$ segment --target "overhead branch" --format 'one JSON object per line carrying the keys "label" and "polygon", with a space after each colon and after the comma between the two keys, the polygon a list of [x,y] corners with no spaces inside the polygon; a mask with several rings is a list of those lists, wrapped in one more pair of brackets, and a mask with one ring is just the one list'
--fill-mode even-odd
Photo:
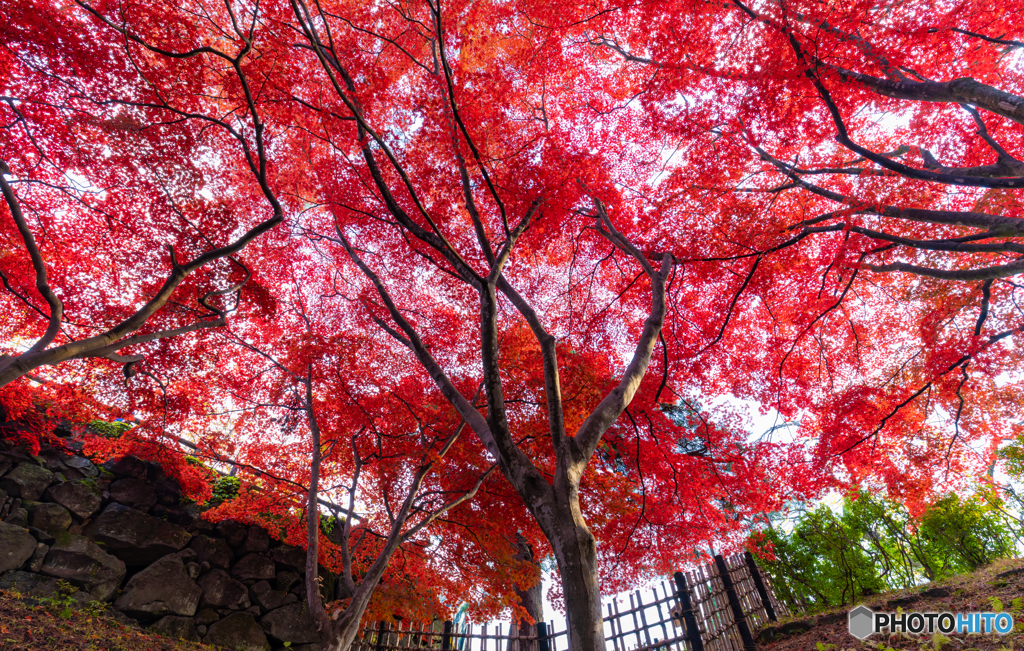
{"label": "overhead branch", "polygon": [[[837,129],[836,140],[845,147],[882,167],[897,173],[907,178],[934,182],[957,186],[1000,188],[1024,188],[1024,176],[1002,177],[971,176],[960,170],[955,170],[951,173],[917,169],[909,166],[855,143],[850,137],[840,110],[822,81],[816,69],[808,68],[806,74],[814,86],[829,112]],[[799,58],[804,59],[802,52],[791,36],[791,42]]]}
{"label": "overhead branch", "polygon": [[494,253],[489,241],[480,215],[473,196],[472,187],[464,159],[458,149],[457,143],[453,143],[453,150],[457,160],[466,208],[471,218],[480,248],[489,266],[494,266]]}
{"label": "overhead branch", "polygon": [[[841,79],[854,81],[883,96],[914,101],[967,104],[978,107],[1024,125],[1024,98],[980,82],[972,78],[959,78],[944,82],[911,80],[877,53],[871,45],[858,35],[841,32],[824,22],[817,23],[821,28],[838,34],[846,40],[853,40],[862,51],[892,77],[888,79],[857,72],[826,62],[815,56],[806,54],[797,40],[796,35],[787,25],[755,11],[740,0],[732,0],[733,4],[751,18],[787,36],[799,60],[808,66],[805,72],[813,81],[817,74],[815,68],[820,66],[836,72]],[[1017,47],[1019,42],[987,37],[977,33],[953,28],[957,32],[976,38]],[[798,13],[793,13],[794,18],[805,19]]]}
{"label": "overhead branch", "polygon": [[959,78],[946,82],[902,80],[898,81],[876,77],[825,63],[821,64],[836,72],[841,79],[854,81],[881,95],[891,98],[925,102],[952,103],[967,104],[981,108],[1020,124],[1024,124],[1024,97],[1007,92],[982,83],[970,78]]}
{"label": "overhead branch", "polygon": [[[53,291],[48,282],[46,266],[34,237],[29,229],[16,196],[5,176],[12,173],[6,161],[0,160],[0,188],[23,242],[24,247],[29,255],[35,274],[36,289],[49,306],[49,311],[47,327],[43,334],[22,356],[35,354],[49,346],[55,339],[60,329],[63,318],[63,304]],[[0,372],[5,370],[20,357],[9,357],[0,361]],[[3,283],[7,285],[6,276]]]}
{"label": "overhead branch", "polygon": [[980,336],[985,322],[989,313],[991,293],[992,280],[986,280],[982,285],[982,302],[975,328],[974,335],[976,337]]}
{"label": "overhead branch", "polygon": [[973,211],[936,210],[913,208],[908,208],[870,203],[847,196],[808,182],[801,178],[793,166],[776,158],[757,145],[753,146],[763,160],[770,163],[791,179],[799,187],[822,197],[850,206],[854,212],[873,214],[924,223],[968,226],[987,229],[993,236],[1015,236],[1024,235],[1024,218]]}
{"label": "overhead branch", "polygon": [[865,264],[865,266],[873,271],[882,273],[900,271],[940,279],[965,281],[988,280],[1013,276],[1024,272],[1024,257],[1020,257],[1010,264],[990,266],[978,269],[951,270],[926,267],[900,262],[882,265]]}
{"label": "overhead branch", "polygon": [[412,325],[400,311],[380,279],[361,258],[338,227],[337,233],[342,245],[349,257],[367,279],[371,281],[384,304],[392,320],[396,323],[406,339],[410,348],[420,363],[427,371],[446,399],[467,422],[487,448],[498,457],[498,453],[493,436],[487,422],[477,409],[462,395],[432,355]]}
{"label": "overhead branch", "polygon": [[[252,49],[252,39],[238,32],[245,44],[235,57],[201,48],[187,53],[174,53],[151,45],[125,28],[117,25],[80,0],[75,0],[79,5],[130,41],[144,47],[155,54],[172,58],[189,58],[203,54],[218,56],[229,61],[243,90],[246,108],[254,127],[256,151],[252,151],[247,138],[222,120],[177,109],[165,101],[145,104],[150,108],[169,111],[188,119],[201,119],[218,125],[230,133],[240,144],[247,164],[272,210],[272,215],[224,246],[213,248],[187,262],[178,261],[174,249],[169,247],[171,268],[162,285],[143,306],[103,333],[52,348],[41,347],[0,361],[0,387],[43,365],[53,365],[71,359],[97,356],[112,359],[122,359],[115,351],[128,345],[191,332],[220,324],[212,321],[203,321],[179,328],[168,329],[146,335],[122,344],[125,337],[141,328],[165,306],[183,280],[199,269],[215,261],[233,256],[258,237],[283,221],[283,209],[269,183],[263,124],[241,62]],[[204,306],[216,313],[220,312],[204,301],[223,292],[216,290],[206,294],[202,300]]]}
{"label": "overhead branch", "polygon": [[402,537],[404,541],[410,539],[437,519],[451,510],[475,497],[479,489],[495,469],[499,466],[492,464],[478,479],[472,487],[457,498],[448,502],[438,509],[434,511],[418,523],[409,529]]}
{"label": "overhead branch", "polygon": [[435,18],[437,44],[445,79],[448,96],[448,102],[455,120],[480,170],[491,196],[499,210],[506,237],[510,237],[510,230],[505,206],[485,166],[480,152],[474,141],[470,135],[459,110],[456,99],[451,67],[449,63],[444,42],[444,35],[441,14],[441,0],[434,0],[430,5]]}
{"label": "overhead branch", "polygon": [[[422,202],[408,174],[390,147],[365,118],[359,106],[350,94],[354,92],[354,83],[345,71],[335,52],[328,53],[318,37],[312,16],[304,0],[290,0],[295,15],[308,42],[307,46],[317,57],[335,92],[352,114],[358,125],[362,154],[375,183],[392,215],[407,229],[417,237],[442,253],[466,281],[475,286],[480,280],[478,275],[446,238]],[[433,233],[428,232],[413,221],[393,196],[374,158],[368,142],[364,139],[367,134],[385,155],[402,182],[417,210],[427,223]],[[338,78],[340,74],[345,83],[344,89]]]}
{"label": "overhead branch", "polygon": [[[999,37],[995,37],[989,36],[975,32],[953,27],[948,30],[974,38],[995,44],[1008,46],[1014,48],[1024,48],[1024,42],[1004,38],[1005,34]],[[941,33],[944,29],[932,28],[926,31],[929,33]]]}
{"label": "overhead branch", "polygon": [[630,403],[644,376],[650,362],[666,316],[665,283],[674,261],[670,253],[662,253],[659,270],[655,270],[646,256],[615,229],[601,201],[595,198],[594,202],[601,227],[599,232],[640,264],[650,279],[652,295],[652,306],[632,356],[617,386],[606,395],[581,425],[572,440],[575,445],[572,474],[581,472],[603,436]]}
{"label": "overhead branch", "polygon": [[630,52],[620,45],[617,41],[602,34],[588,39],[588,42],[593,45],[609,49],[617,53],[628,61],[645,65],[653,65],[661,68],[663,64],[654,60],[636,55]]}
{"label": "overhead branch", "polygon": [[538,197],[532,204],[517,226],[511,231],[489,272],[486,282],[480,290],[480,345],[484,387],[488,406],[487,420],[497,446],[502,453],[497,458],[511,460],[519,458],[522,454],[510,436],[503,393],[499,355],[496,284],[516,242],[529,225],[531,219],[542,201]]}

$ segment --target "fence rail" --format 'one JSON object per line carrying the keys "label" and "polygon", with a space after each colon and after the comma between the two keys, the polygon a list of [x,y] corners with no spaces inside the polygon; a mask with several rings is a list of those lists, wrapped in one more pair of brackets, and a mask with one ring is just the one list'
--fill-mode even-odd
{"label": "fence rail", "polygon": [[[759,571],[751,555],[747,552],[726,557],[716,555],[714,562],[675,574],[673,585],[662,582],[646,591],[636,590],[604,603],[604,628],[607,651],[747,651],[754,648],[753,634],[757,629],[790,613],[787,605],[776,597],[769,579]],[[427,624],[399,621],[394,624],[380,623],[367,627],[353,646],[353,651],[568,651],[569,642],[565,621],[539,622],[522,631],[515,626],[443,622],[438,621]]]}

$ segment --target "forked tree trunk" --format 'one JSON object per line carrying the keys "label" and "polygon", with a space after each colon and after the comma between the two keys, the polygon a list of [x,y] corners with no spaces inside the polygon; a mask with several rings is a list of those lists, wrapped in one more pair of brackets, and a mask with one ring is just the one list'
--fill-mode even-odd
{"label": "forked tree trunk", "polygon": [[378,576],[371,577],[369,582],[365,578],[358,584],[351,603],[337,620],[333,622],[329,630],[321,634],[322,640],[321,647],[322,651],[348,651],[361,631],[361,620],[383,573],[383,566]]}
{"label": "forked tree trunk", "polygon": [[559,572],[565,600],[569,651],[605,651],[605,639],[603,629],[601,607],[601,597],[595,538],[587,526],[580,509],[577,486],[559,486],[557,479],[554,488],[555,504],[547,503],[539,509],[533,509],[536,520],[552,547]]}

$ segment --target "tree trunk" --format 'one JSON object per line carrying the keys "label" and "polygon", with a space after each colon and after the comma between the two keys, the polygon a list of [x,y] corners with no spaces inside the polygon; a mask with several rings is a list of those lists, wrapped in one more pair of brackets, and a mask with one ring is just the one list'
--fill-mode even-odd
{"label": "tree trunk", "polygon": [[321,645],[322,651],[348,651],[361,631],[361,620],[383,573],[383,568],[377,577],[371,577],[370,581],[365,580],[359,583],[350,604],[336,621],[332,623],[329,632],[321,635],[323,641]]}
{"label": "tree trunk", "polygon": [[580,509],[577,487],[556,480],[553,490],[555,500],[532,510],[537,521],[552,547],[559,571],[566,607],[569,651],[605,651],[605,641],[603,629],[596,545],[596,540],[586,524]]}
{"label": "tree trunk", "polygon": [[[521,534],[516,533],[516,545],[518,549],[515,559],[531,564],[534,572],[534,583],[524,590],[516,588],[515,591],[522,607],[526,610],[527,617],[521,618],[517,622],[513,619],[511,630],[517,631],[519,636],[525,636],[529,634],[532,625],[544,620],[543,610],[541,569],[534,556],[533,548]],[[536,647],[524,640],[509,640],[506,651],[533,651]]]}

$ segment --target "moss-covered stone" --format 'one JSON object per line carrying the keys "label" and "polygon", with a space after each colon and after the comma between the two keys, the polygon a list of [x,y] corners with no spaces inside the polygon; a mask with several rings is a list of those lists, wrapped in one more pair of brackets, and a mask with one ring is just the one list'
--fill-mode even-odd
{"label": "moss-covered stone", "polygon": [[0,478],[0,487],[13,497],[19,497],[25,500],[37,501],[54,480],[54,474],[41,466],[31,463],[24,462],[19,464]]}

